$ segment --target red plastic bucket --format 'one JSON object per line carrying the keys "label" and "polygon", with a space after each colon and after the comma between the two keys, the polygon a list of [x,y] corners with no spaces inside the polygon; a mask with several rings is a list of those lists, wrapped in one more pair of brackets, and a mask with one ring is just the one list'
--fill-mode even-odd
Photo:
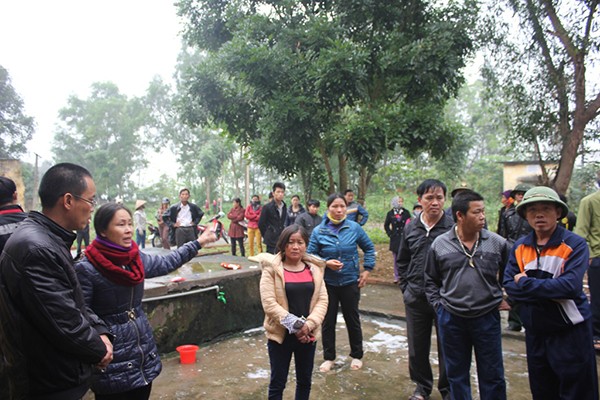
{"label": "red plastic bucket", "polygon": [[176,348],[180,355],[180,364],[192,364],[196,362],[196,354],[199,347],[195,345],[181,345]]}

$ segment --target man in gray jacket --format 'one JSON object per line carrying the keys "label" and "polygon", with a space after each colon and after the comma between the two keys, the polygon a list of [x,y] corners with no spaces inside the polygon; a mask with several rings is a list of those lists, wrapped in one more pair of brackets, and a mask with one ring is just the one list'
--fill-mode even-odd
{"label": "man in gray jacket", "polygon": [[482,399],[506,399],[506,388],[502,358],[500,317],[499,310],[509,308],[504,300],[499,278],[508,259],[509,249],[505,239],[498,235],[485,229],[485,212],[483,196],[469,190],[461,193],[453,199],[452,214],[456,223],[452,229],[436,238],[430,248],[425,269],[425,282],[427,298],[436,311],[438,326],[452,399],[471,399],[470,376],[471,356],[473,348],[476,356],[479,391]]}

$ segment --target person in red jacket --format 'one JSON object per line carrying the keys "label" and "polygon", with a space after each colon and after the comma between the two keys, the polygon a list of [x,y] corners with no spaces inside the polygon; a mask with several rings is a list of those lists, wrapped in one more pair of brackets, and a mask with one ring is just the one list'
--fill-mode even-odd
{"label": "person in red jacket", "polygon": [[233,201],[233,207],[226,216],[231,220],[231,222],[228,233],[231,240],[232,255],[236,256],[236,242],[239,243],[240,251],[242,257],[245,257],[245,250],[243,242],[244,240],[244,229],[240,222],[244,221],[245,215],[245,211],[241,204],[241,199],[236,197]]}
{"label": "person in red jacket", "polygon": [[247,207],[245,211],[245,217],[248,224],[247,228],[249,245],[249,252],[251,257],[255,255],[254,249],[255,241],[257,246],[257,254],[261,253],[263,252],[262,243],[262,239],[260,231],[258,227],[258,222],[260,218],[262,207],[259,196],[255,194],[251,198],[251,203]]}

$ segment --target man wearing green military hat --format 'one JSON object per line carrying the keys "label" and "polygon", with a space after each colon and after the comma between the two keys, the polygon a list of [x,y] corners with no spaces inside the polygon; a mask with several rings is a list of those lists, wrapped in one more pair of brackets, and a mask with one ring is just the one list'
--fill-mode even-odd
{"label": "man wearing green military hat", "polygon": [[520,315],[525,328],[529,381],[533,399],[598,399],[598,384],[595,354],[593,349],[590,306],[583,289],[583,277],[587,270],[589,254],[587,245],[584,239],[560,226],[557,221],[567,215],[568,208],[555,191],[547,187],[538,186],[527,191],[516,210],[519,215],[527,220],[533,231],[517,240],[512,250],[505,270],[503,282],[511,304],[520,304]]}

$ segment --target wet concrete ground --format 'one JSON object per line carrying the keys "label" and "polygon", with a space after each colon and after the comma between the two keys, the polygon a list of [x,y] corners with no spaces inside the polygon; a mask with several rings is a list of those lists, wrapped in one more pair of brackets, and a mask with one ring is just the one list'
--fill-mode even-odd
{"label": "wet concrete ground", "polygon": [[[317,349],[311,399],[319,400],[348,399],[407,399],[415,388],[409,378],[407,346],[403,307],[398,287],[382,285],[368,285],[362,292],[361,305],[365,353],[363,370],[355,371],[349,369],[349,346],[343,319],[338,317],[337,334],[338,357],[335,369],[326,374],[320,373],[318,367],[322,361],[322,351],[319,343]],[[258,327],[222,341],[201,346],[195,364],[180,364],[176,353],[163,356],[163,372],[154,382],[151,399],[266,399],[269,379],[269,362],[263,329]],[[512,400],[530,399],[523,333],[506,332],[503,336],[504,361],[507,384],[508,398]],[[294,399],[295,380],[292,366],[284,399]],[[474,361],[471,375],[474,398],[478,399]],[[442,397],[434,390],[432,400],[438,400]],[[432,361],[437,364],[437,355],[432,348]],[[85,399],[93,399],[92,394]]]}

